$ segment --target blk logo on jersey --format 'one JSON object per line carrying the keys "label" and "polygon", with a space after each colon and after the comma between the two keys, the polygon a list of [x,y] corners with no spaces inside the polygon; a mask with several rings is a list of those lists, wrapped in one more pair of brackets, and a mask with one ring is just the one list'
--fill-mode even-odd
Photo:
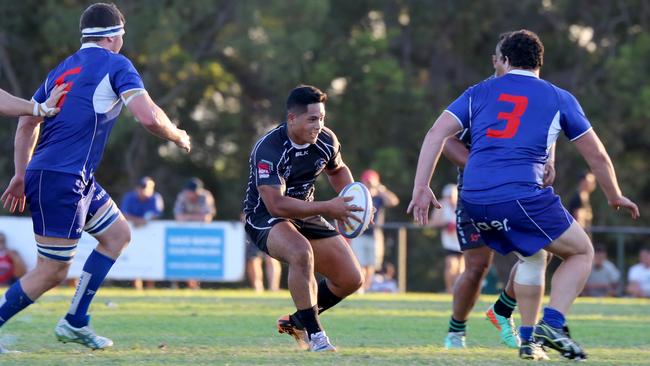
{"label": "blk logo on jersey", "polygon": [[305,156],[308,155],[308,151],[304,150],[306,151],[298,151],[295,153],[295,157]]}
{"label": "blk logo on jersey", "polygon": [[258,177],[261,178],[269,178],[271,172],[273,168],[273,164],[271,162],[264,160],[260,160],[257,165]]}

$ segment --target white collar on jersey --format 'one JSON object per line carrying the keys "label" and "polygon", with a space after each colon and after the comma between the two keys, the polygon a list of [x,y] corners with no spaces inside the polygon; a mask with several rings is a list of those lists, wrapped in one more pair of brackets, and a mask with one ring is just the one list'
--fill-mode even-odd
{"label": "white collar on jersey", "polygon": [[530,71],[519,69],[513,69],[508,72],[508,74],[513,74],[517,75],[528,76],[532,77],[539,78],[535,73]]}
{"label": "white collar on jersey", "polygon": [[100,46],[93,42],[87,42],[82,44],[80,49],[93,48],[104,48]]}
{"label": "white collar on jersey", "polygon": [[311,145],[310,143],[306,143],[302,145],[300,145],[296,143],[289,138],[289,142],[290,141],[292,146],[297,149],[304,149],[310,146]]}

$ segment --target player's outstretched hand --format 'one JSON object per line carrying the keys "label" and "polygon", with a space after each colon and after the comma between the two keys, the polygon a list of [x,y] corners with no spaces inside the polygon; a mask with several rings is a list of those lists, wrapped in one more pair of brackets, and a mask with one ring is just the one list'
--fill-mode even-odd
{"label": "player's outstretched hand", "polygon": [[180,148],[184,150],[189,153],[191,149],[191,139],[190,137],[185,130],[179,129],[178,132],[180,137],[178,141],[174,143]]}
{"label": "player's outstretched hand", "polygon": [[4,208],[8,209],[12,213],[16,211],[16,208],[18,208],[19,212],[23,212],[25,207],[24,182],[24,177],[14,176],[11,180],[8,187],[3,194],[1,198],[2,203]]}
{"label": "player's outstretched hand", "polygon": [[640,212],[638,206],[632,201],[626,197],[621,196],[609,201],[609,205],[614,208],[618,210],[621,208],[625,208],[630,212],[632,219],[638,219],[640,216]]}
{"label": "player's outstretched hand", "polygon": [[37,106],[38,111],[35,115],[43,117],[51,117],[55,115],[60,112],[60,108],[55,107],[59,101],[64,95],[68,93],[67,88],[68,84],[64,83],[54,87],[51,92],[49,98],[43,103],[42,103]]}
{"label": "player's outstretched hand", "polygon": [[353,226],[351,220],[354,220],[360,223],[363,221],[355,215],[354,216],[354,212],[360,212],[364,209],[355,205],[350,205],[346,204],[354,198],[350,196],[346,196],[344,197],[336,197],[328,201],[328,210],[327,215],[334,219],[338,220],[345,223],[349,226]]}
{"label": "player's outstretched hand", "polygon": [[413,214],[413,218],[416,223],[420,225],[425,225],[428,223],[429,213],[429,205],[431,204],[438,209],[442,208],[442,205],[437,200],[432,190],[428,186],[416,187],[413,189],[412,199],[407,209],[407,214]]}

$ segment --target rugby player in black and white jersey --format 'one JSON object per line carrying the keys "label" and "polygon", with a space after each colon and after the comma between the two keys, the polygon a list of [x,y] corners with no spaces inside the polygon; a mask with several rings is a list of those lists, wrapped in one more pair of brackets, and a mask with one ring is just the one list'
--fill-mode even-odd
{"label": "rugby player in black and white jersey", "polygon": [[[336,197],[327,201],[314,201],[314,181],[324,171],[336,193],[353,181],[352,174],[341,158],[339,141],[333,131],[324,126],[326,94],[313,86],[301,85],[291,91],[286,104],[286,121],[259,139],[253,148],[250,158],[250,175],[244,203],[245,229],[254,243],[270,256],[288,264],[288,287],[297,309],[296,313],[278,318],[278,331],[294,337],[301,348],[317,351],[335,351],[320,323],[319,314],[335,305],[361,287],[363,281],[360,267],[351,249],[334,227],[327,222],[323,216],[349,223],[355,219],[353,212],[363,209],[346,203],[352,198]],[[315,278],[315,271],[327,278],[318,283]]]}

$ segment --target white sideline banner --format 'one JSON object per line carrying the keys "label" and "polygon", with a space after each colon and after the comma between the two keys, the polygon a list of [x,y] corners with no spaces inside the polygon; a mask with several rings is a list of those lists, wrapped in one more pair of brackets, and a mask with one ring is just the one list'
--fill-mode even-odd
{"label": "white sideline banner", "polygon": [[[171,280],[194,279],[209,281],[233,282],[242,280],[244,275],[245,255],[245,237],[243,223],[235,221],[220,221],[208,223],[190,223],[160,220],[151,222],[140,228],[131,227],[132,239],[130,244],[117,261],[107,276],[111,279],[130,280],[136,278],[156,280]],[[7,237],[7,243],[9,247],[18,251],[29,269],[34,268],[36,263],[36,248],[31,219],[26,217],[0,217],[0,229]],[[79,242],[76,255],[69,273],[69,277],[79,277],[85,260],[96,246],[97,241],[91,236],[84,232]]]}

